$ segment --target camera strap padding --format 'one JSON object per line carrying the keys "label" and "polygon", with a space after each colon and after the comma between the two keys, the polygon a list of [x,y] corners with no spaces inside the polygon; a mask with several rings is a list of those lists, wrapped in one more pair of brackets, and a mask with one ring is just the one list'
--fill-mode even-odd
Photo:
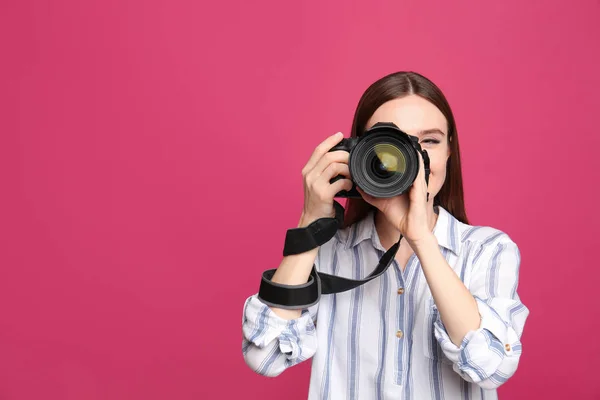
{"label": "camera strap padding", "polygon": [[[374,271],[364,279],[351,279],[316,271],[314,263],[308,282],[300,285],[289,285],[279,284],[271,281],[276,269],[271,269],[264,272],[261,281],[258,297],[262,302],[270,306],[287,309],[297,309],[306,308],[317,303],[321,294],[327,294],[338,293],[353,289],[370,281],[382,275],[390,266],[398,250],[402,236],[400,236],[399,240],[383,255]],[[284,248],[284,256],[303,253],[322,245],[329,241],[343,225],[344,208],[335,200],[334,205],[336,213],[336,218],[320,218],[305,228],[290,229],[287,233]]]}

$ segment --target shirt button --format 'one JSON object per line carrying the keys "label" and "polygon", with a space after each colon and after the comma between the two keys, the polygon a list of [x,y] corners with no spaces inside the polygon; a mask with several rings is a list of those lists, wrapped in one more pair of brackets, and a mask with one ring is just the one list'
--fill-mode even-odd
{"label": "shirt button", "polygon": [[396,333],[397,338],[402,338],[403,336],[403,332],[400,330],[399,329]]}
{"label": "shirt button", "polygon": [[402,295],[404,292],[404,288],[399,288],[397,291],[398,295]]}
{"label": "shirt button", "polygon": [[511,349],[511,348],[510,344],[505,344],[505,349],[506,351],[510,351]]}

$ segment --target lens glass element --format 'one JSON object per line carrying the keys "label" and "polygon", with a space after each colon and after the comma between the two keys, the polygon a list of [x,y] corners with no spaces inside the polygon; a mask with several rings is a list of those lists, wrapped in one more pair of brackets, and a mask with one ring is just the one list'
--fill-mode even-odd
{"label": "lens glass element", "polygon": [[406,159],[402,151],[394,145],[390,143],[380,143],[374,145],[374,150],[375,156],[372,160],[372,171],[377,178],[385,179],[389,179],[398,174],[404,174],[406,167]]}

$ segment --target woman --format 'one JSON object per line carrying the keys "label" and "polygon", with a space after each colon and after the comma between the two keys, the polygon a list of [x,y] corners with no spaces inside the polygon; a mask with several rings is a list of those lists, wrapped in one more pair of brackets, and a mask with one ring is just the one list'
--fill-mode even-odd
{"label": "woman", "polygon": [[[431,171],[428,186],[424,178],[422,158],[419,174],[408,193],[390,199],[374,198],[360,191],[363,198],[348,200],[344,228],[321,247],[299,254],[285,257],[272,278],[273,282],[294,285],[306,283],[313,265],[320,272],[356,279],[364,278],[374,269],[383,253],[402,237],[394,262],[383,275],[353,290],[322,296],[317,304],[301,311],[268,307],[254,295],[245,301],[243,319],[243,353],[246,363],[257,373],[267,376],[277,376],[287,368],[313,357],[309,399],[496,399],[496,389],[515,373],[521,353],[521,336],[529,311],[520,301],[517,292],[520,252],[508,235],[494,228],[469,226],[464,205],[458,138],[453,114],[442,92],[427,78],[413,72],[399,72],[384,77],[370,86],[361,98],[356,111],[351,136],[358,136],[378,122],[392,122],[405,133],[419,137],[420,146],[429,154]],[[320,218],[334,216],[333,200],[336,193],[353,187],[348,178],[330,183],[330,179],[340,174],[349,178],[348,152],[328,151],[344,137],[338,133],[328,138],[317,147],[303,170],[305,199],[298,227],[303,227]]]}

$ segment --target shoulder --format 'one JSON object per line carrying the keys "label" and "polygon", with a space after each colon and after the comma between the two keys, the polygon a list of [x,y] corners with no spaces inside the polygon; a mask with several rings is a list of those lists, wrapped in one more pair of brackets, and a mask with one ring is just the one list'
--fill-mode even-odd
{"label": "shoulder", "polygon": [[460,222],[458,224],[462,225],[461,230],[461,242],[480,245],[495,243],[514,243],[508,234],[496,228],[489,226],[475,226],[464,224]]}
{"label": "shoulder", "polygon": [[518,246],[508,233],[492,226],[470,225],[457,221],[462,251],[472,256],[474,261],[493,258],[504,257],[514,258],[518,263],[520,260],[520,251]]}
{"label": "shoulder", "polygon": [[494,227],[490,226],[471,225],[460,221],[449,212],[442,207],[439,207],[439,217],[434,232],[441,246],[451,250],[458,254],[464,254],[473,251],[478,251],[500,245],[517,248],[515,242],[510,238],[508,234]]}

